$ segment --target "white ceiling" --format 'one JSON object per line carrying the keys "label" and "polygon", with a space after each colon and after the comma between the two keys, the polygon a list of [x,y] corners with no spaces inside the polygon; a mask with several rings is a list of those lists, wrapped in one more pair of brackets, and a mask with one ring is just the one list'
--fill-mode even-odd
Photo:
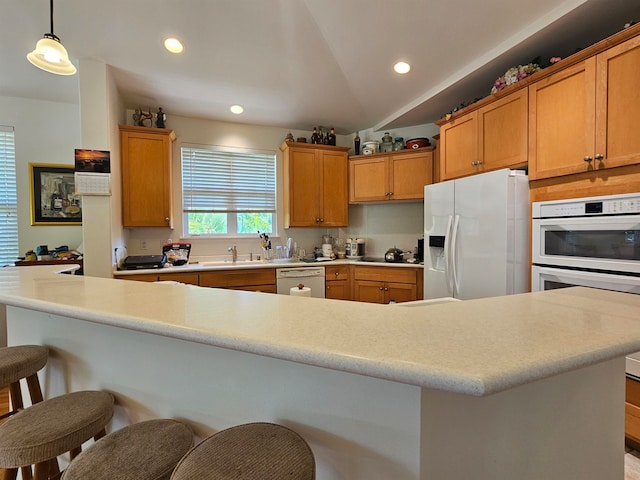
{"label": "white ceiling", "polygon": [[[431,123],[461,103],[488,94],[495,79],[509,67],[531,61],[534,57],[566,56],[621,29],[626,22],[640,19],[640,0],[354,0],[54,0],[54,31],[68,50],[73,62],[89,57],[113,66],[114,77],[127,107],[155,111],[161,106],[168,116],[172,114],[310,131],[314,125],[335,126],[337,133],[346,134],[372,127],[376,130]],[[0,95],[68,102],[78,102],[78,76],[60,77],[41,71],[27,62],[25,56],[49,28],[49,0],[0,0],[2,42],[0,46]],[[164,51],[160,40],[169,33],[181,37],[187,47],[180,57]],[[408,75],[400,76],[391,71],[392,64],[402,58],[414,66]],[[229,112],[230,104],[243,104],[246,113],[237,117]]]}

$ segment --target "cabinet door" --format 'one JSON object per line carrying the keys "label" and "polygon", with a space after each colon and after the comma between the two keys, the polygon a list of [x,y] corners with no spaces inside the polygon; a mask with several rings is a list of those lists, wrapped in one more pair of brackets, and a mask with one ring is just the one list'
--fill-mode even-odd
{"label": "cabinet door", "polygon": [[338,152],[328,152],[318,151],[317,153],[320,157],[321,175],[320,200],[320,226],[327,227],[348,227],[348,182],[347,159],[346,153]]}
{"label": "cabinet door", "polygon": [[386,157],[372,157],[370,158],[362,158],[349,161],[349,202],[356,202],[383,201],[388,199],[389,188],[388,183],[388,167]]}
{"label": "cabinet door", "polygon": [[525,87],[478,110],[478,125],[480,130],[478,135],[480,170],[487,171],[526,165],[528,153],[528,91]]}
{"label": "cabinet door", "polygon": [[387,283],[385,286],[385,303],[389,303],[392,301],[398,303],[417,300],[417,288],[415,284],[395,283]]}
{"label": "cabinet door", "polygon": [[440,130],[440,172],[441,180],[445,180],[464,176],[475,173],[477,169],[476,163],[479,157],[478,146],[478,129],[477,110],[450,122],[442,126]]}
{"label": "cabinet door", "polygon": [[326,288],[325,297],[329,299],[350,300],[350,296],[349,285],[347,280],[338,280],[336,281],[326,281]]}
{"label": "cabinet door", "polygon": [[127,126],[121,133],[121,141],[123,225],[125,227],[172,227],[173,218],[172,214],[171,155],[173,133],[136,131]]}
{"label": "cabinet door", "polygon": [[299,149],[291,148],[289,154],[289,221],[289,227],[302,227],[317,226],[320,218],[319,198],[320,192],[319,188],[322,172],[318,165],[315,151],[311,149]]}
{"label": "cabinet door", "polygon": [[391,200],[420,200],[424,198],[424,186],[433,182],[433,152],[423,152],[414,154],[405,154],[389,157],[388,161],[390,165],[389,171],[390,197]]}
{"label": "cabinet door", "polygon": [[364,280],[354,280],[354,300],[356,301],[372,303],[385,303],[384,283],[380,282]]}
{"label": "cabinet door", "polygon": [[596,143],[594,161],[596,169],[640,163],[640,97],[640,35],[597,56],[596,129]]}
{"label": "cabinet door", "polygon": [[593,170],[593,161],[585,163],[585,157],[592,158],[594,154],[595,124],[595,58],[593,57],[563,70],[529,86],[529,176],[531,180],[578,173]]}

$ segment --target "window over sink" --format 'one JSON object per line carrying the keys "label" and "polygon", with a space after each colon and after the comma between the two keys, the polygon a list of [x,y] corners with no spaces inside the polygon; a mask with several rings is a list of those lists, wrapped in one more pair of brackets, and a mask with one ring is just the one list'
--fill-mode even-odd
{"label": "window over sink", "polygon": [[0,126],[0,241],[2,242],[3,248],[0,254],[0,266],[13,265],[19,253],[16,181],[14,127]]}
{"label": "window over sink", "polygon": [[182,196],[184,236],[229,236],[254,235],[258,232],[272,233],[276,231],[276,153],[272,151],[251,150],[237,147],[183,145],[181,149],[182,171]]}

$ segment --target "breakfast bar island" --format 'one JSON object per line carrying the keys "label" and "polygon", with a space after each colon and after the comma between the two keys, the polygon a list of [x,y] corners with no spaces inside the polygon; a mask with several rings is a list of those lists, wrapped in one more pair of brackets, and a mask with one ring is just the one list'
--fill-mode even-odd
{"label": "breakfast bar island", "polygon": [[551,291],[426,306],[383,305],[197,287],[189,285],[140,282],[57,274],[62,267],[3,268],[0,272],[0,302],[6,306],[8,345],[39,343],[51,347],[50,361],[40,374],[45,398],[83,389],[100,389],[114,393],[117,408],[110,429],[152,418],[174,418],[186,421],[200,439],[233,425],[266,420],[293,428],[310,444],[317,463],[317,480],[445,480],[458,479],[581,480],[624,479],[624,355],[640,350],[640,296],[578,287]]}

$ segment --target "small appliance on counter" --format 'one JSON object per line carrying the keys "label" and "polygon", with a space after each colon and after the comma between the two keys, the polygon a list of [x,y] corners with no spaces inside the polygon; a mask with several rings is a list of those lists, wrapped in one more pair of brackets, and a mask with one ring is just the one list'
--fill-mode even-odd
{"label": "small appliance on counter", "polygon": [[362,238],[347,238],[346,243],[345,249],[346,257],[350,259],[360,259],[364,257],[365,253],[365,240]]}
{"label": "small appliance on counter", "polygon": [[191,248],[191,243],[185,242],[172,242],[164,244],[162,248],[163,254],[166,255],[166,261],[174,266],[178,266],[186,264],[188,262]]}
{"label": "small appliance on counter", "polygon": [[163,254],[161,255],[152,255],[130,256],[126,257],[122,265],[122,269],[128,270],[151,269],[162,268],[167,260],[167,256]]}

